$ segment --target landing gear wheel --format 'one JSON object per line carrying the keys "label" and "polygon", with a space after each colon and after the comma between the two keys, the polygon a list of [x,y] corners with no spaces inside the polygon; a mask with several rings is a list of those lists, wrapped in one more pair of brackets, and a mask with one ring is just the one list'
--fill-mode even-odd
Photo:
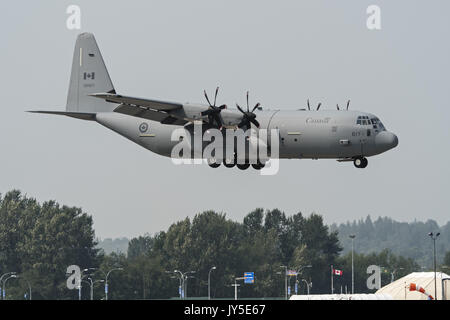
{"label": "landing gear wheel", "polygon": [[208,165],[212,168],[216,168],[220,167],[221,163],[217,163],[215,159],[208,159],[207,161]]}
{"label": "landing gear wheel", "polygon": [[233,168],[236,164],[235,162],[229,159],[225,159],[223,163],[225,167],[229,168]]}
{"label": "landing gear wheel", "polygon": [[368,162],[367,158],[363,158],[363,162],[361,168],[366,168],[368,164]]}
{"label": "landing gear wheel", "polygon": [[359,168],[363,168],[367,167],[368,163],[368,162],[367,158],[363,157],[359,157],[354,159],[354,163],[355,167]]}
{"label": "landing gear wheel", "polygon": [[246,164],[239,164],[235,165],[241,170],[245,170],[248,169],[250,165],[249,163],[244,163]]}
{"label": "landing gear wheel", "polygon": [[256,170],[260,170],[265,167],[265,162],[264,164],[258,161],[256,164],[252,164],[252,167]]}

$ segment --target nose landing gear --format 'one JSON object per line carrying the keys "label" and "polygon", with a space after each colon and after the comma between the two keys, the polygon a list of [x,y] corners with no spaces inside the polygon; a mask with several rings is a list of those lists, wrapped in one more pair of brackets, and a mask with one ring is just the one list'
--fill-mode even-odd
{"label": "nose landing gear", "polygon": [[363,168],[367,167],[368,163],[368,162],[367,158],[363,157],[359,157],[355,158],[353,162],[354,162],[354,166],[358,168]]}

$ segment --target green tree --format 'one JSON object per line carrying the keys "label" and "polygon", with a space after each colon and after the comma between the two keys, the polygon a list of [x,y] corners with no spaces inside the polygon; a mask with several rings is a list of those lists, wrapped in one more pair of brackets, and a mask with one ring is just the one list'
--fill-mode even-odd
{"label": "green tree", "polygon": [[0,258],[0,266],[3,273],[13,271],[20,275],[21,281],[11,282],[9,291],[11,297],[23,298],[23,293],[29,290],[26,280],[31,284],[34,299],[61,299],[73,297],[72,293],[66,288],[66,270],[69,265],[77,264],[82,268],[94,267],[98,266],[100,259],[96,245],[92,218],[78,208],[62,206],[53,201],[46,202],[41,205],[34,200],[21,195],[20,191],[14,190],[7,193],[0,203],[0,250],[2,254]]}

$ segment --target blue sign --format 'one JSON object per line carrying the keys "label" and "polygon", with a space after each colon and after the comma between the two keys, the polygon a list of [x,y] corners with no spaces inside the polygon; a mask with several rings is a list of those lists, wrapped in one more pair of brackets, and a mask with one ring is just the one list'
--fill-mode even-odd
{"label": "blue sign", "polygon": [[108,293],[108,284],[105,284],[105,293]]}
{"label": "blue sign", "polygon": [[288,286],[288,295],[292,294],[291,293],[291,288],[292,287]]}
{"label": "blue sign", "polygon": [[254,282],[254,272],[245,272],[244,275],[244,283],[249,284],[253,284]]}
{"label": "blue sign", "polygon": [[299,293],[298,292],[298,283],[295,283],[295,294]]}

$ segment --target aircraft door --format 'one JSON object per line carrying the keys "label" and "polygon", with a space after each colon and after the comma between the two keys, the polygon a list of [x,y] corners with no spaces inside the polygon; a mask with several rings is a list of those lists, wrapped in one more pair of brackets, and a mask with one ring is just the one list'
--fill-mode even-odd
{"label": "aircraft door", "polygon": [[358,128],[359,134],[359,139],[360,153],[363,157],[364,156],[365,148],[365,146],[367,142],[367,137],[366,128],[360,127],[362,128]]}

